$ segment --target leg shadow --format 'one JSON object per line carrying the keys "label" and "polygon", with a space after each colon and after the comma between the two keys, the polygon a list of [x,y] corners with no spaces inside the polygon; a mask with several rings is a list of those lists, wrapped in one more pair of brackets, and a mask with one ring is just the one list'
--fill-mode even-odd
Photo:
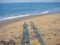
{"label": "leg shadow", "polygon": [[45,45],[43,40],[37,29],[31,20],[30,24],[31,22],[31,26],[34,32],[36,37],[40,43],[40,45]]}
{"label": "leg shadow", "polygon": [[25,22],[23,25],[23,30],[22,39],[22,43],[21,41],[22,45],[28,44],[26,45],[30,45],[30,39],[28,31],[28,27],[27,29],[28,26]]}

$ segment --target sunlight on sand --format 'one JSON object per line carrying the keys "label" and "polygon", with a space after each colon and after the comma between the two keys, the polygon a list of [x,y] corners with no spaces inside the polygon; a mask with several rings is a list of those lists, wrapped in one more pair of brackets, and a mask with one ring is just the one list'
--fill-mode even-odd
{"label": "sunlight on sand", "polygon": [[[11,44],[11,45],[23,45],[24,42],[23,41],[26,40],[27,42],[24,43],[28,44],[28,45],[60,45],[60,13],[46,14],[45,15],[41,15],[41,16],[33,16],[33,17],[29,17],[30,18],[23,19],[19,21],[16,21],[16,22],[10,22],[10,23],[7,23],[0,25],[0,45],[2,45],[2,44],[8,44],[8,45]],[[31,24],[31,21],[33,22],[33,24]],[[44,44],[41,43],[43,42]],[[23,26],[25,24],[25,26]],[[34,24],[34,26],[32,26]],[[39,36],[38,34],[40,34]],[[24,23],[24,22],[26,22]],[[34,26],[36,26],[34,27]],[[34,31],[34,30],[36,30]],[[26,37],[24,38],[24,37]],[[14,43],[16,43],[14,44]],[[26,24],[25,23],[26,23]],[[36,28],[35,27],[36,27]],[[27,31],[28,30],[28,31]],[[24,33],[23,33],[24,32]],[[39,37],[40,36],[40,37]],[[40,41],[39,41],[40,40]],[[42,40],[43,40],[43,41]],[[30,42],[29,42],[30,41]],[[42,42],[41,42],[42,41]],[[30,43],[30,44],[29,44]]]}

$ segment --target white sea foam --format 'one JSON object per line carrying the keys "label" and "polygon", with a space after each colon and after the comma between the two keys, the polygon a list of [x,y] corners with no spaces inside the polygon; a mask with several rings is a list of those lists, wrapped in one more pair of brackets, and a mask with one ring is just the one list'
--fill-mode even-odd
{"label": "white sea foam", "polygon": [[21,16],[16,16],[5,18],[0,19],[1,20],[5,20],[17,18],[22,17],[29,16],[27,15],[19,15]]}
{"label": "white sea foam", "polygon": [[41,12],[45,14],[46,13],[48,13],[48,11],[44,11],[46,12]]}
{"label": "white sea foam", "polygon": [[3,21],[12,19],[21,18],[25,17],[32,16],[40,14],[52,13],[56,11],[57,12],[59,12],[55,10],[59,10],[60,12],[60,8],[56,8],[52,9],[45,11],[38,13],[40,12],[36,13],[37,12],[28,14],[15,16],[4,18],[0,18],[0,22]]}
{"label": "white sea foam", "polygon": [[33,15],[40,14],[44,14],[49,12],[47,11],[40,13],[36,13],[28,14],[16,16],[4,18],[0,19],[1,20],[5,20],[17,18],[22,17]]}
{"label": "white sea foam", "polygon": [[19,19],[23,19],[23,18],[36,15],[41,14],[45,14],[49,12],[47,11],[46,11],[39,13],[35,13],[22,15],[10,17],[0,19],[0,23],[1,23],[4,22],[2,23],[7,22],[14,21]]}
{"label": "white sea foam", "polygon": [[22,15],[16,16],[5,18],[0,19],[0,24],[1,24],[14,21],[23,19],[24,18],[30,15],[26,14],[26,15]]}

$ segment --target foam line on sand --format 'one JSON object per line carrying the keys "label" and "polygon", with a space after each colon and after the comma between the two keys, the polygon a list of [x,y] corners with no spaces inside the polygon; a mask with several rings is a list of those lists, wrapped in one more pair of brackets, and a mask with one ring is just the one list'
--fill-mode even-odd
{"label": "foam line on sand", "polygon": [[39,15],[43,14],[47,14],[49,12],[47,11],[40,13],[29,14],[16,16],[6,18],[0,19],[0,24],[1,24],[14,21],[19,20],[20,20],[27,17]]}

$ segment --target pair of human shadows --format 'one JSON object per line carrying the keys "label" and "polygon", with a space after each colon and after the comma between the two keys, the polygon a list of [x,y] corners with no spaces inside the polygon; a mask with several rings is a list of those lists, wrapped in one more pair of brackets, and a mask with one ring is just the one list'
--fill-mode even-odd
{"label": "pair of human shadows", "polygon": [[[30,45],[30,39],[28,31],[28,24],[27,26],[26,22],[24,22],[23,27],[23,32],[22,36],[23,34],[22,39],[22,43],[21,41],[22,45],[26,45],[24,44]],[[31,24],[31,26],[35,34],[35,35],[38,40],[40,44],[41,45],[45,45],[43,40],[37,29],[32,21],[30,22]]]}

